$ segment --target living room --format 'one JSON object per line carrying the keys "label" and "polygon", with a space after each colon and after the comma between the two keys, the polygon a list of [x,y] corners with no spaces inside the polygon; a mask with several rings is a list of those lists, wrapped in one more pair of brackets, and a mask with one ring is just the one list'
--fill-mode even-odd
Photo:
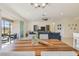
{"label": "living room", "polygon": [[[7,20],[11,22],[11,24],[8,24],[11,26],[8,26],[9,33],[7,36],[8,36],[9,40],[8,42],[10,42],[9,44],[11,44],[11,40],[12,38],[14,42],[15,41],[24,40],[28,40],[37,39],[33,37],[37,34],[38,34],[37,37],[38,35],[38,39],[44,39],[45,42],[47,38],[49,41],[50,39],[53,40],[53,39],[55,40],[59,40],[65,43],[71,47],[76,48],[74,47],[73,47],[75,40],[74,42],[74,38],[73,34],[76,33],[78,33],[79,31],[79,15],[78,17],[79,11],[78,12],[79,8],[79,4],[68,4],[70,3],[65,4],[57,3],[59,4],[51,3],[46,3],[46,7],[39,7],[41,6],[36,7],[32,6],[35,4],[28,3],[24,3],[20,4],[19,2],[19,4],[15,3],[9,4],[10,3],[6,4],[0,4],[1,14],[1,21],[4,20],[6,20],[7,22]],[[3,41],[7,41],[5,38],[4,40],[7,29],[4,22],[4,25],[3,29],[4,31],[0,33],[2,37],[3,36],[4,37],[1,41],[1,42]],[[41,3],[37,4],[39,5],[43,4]],[[45,44],[47,43],[42,42]],[[1,25],[0,29],[2,27]],[[77,46],[78,47],[79,49],[79,46]],[[5,34],[3,35],[1,34],[3,34]],[[26,50],[28,50],[27,48]],[[2,28],[1,30],[2,31]],[[39,33],[36,33],[37,32]]]}

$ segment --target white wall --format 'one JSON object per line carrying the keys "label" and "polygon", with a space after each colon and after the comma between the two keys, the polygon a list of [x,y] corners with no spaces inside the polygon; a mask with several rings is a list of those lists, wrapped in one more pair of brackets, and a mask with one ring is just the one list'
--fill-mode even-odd
{"label": "white wall", "polygon": [[[63,22],[64,30],[63,36],[64,34],[64,36],[62,40],[63,41],[70,45],[71,46],[73,46],[73,32],[79,32],[79,20],[77,20],[73,19],[75,20],[71,19],[70,20],[68,19]],[[76,30],[73,29],[75,27],[73,26],[72,25],[73,24],[77,24]],[[72,24],[70,25],[72,26],[68,26],[68,24]],[[72,30],[71,28],[72,27]]]}
{"label": "white wall", "polygon": [[20,37],[20,26],[19,22],[20,24],[19,20],[15,20],[12,24],[12,33],[17,33],[18,40]]}

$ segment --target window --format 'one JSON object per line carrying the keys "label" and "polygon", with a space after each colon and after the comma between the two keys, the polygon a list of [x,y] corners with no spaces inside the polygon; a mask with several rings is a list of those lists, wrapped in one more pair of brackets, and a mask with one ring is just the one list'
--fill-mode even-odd
{"label": "window", "polygon": [[3,40],[2,38],[2,44],[5,43],[9,42],[9,36],[11,33],[11,21],[3,19],[2,20],[2,36]]}
{"label": "window", "polygon": [[6,34],[9,35],[11,30],[11,22],[6,20],[2,20],[2,34]]}

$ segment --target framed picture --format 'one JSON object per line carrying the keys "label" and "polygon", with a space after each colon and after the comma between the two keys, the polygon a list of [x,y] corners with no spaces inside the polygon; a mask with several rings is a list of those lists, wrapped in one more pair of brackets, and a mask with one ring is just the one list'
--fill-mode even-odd
{"label": "framed picture", "polygon": [[77,26],[77,24],[74,25]]}

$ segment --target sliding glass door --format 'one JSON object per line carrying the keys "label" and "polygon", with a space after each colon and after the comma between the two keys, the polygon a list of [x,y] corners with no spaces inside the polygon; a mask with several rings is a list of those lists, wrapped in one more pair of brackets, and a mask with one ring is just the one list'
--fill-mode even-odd
{"label": "sliding glass door", "polygon": [[3,19],[2,22],[2,44],[9,43],[10,41],[11,28],[11,21]]}

